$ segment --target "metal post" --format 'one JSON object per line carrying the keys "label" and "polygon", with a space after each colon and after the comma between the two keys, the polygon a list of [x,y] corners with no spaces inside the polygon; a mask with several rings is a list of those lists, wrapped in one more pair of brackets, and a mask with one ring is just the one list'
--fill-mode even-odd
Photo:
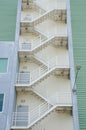
{"label": "metal post", "polygon": [[77,66],[76,67],[76,71],[74,84],[72,90],[73,93],[76,92],[76,83],[78,75],[78,73],[81,68],[81,66],[79,65]]}

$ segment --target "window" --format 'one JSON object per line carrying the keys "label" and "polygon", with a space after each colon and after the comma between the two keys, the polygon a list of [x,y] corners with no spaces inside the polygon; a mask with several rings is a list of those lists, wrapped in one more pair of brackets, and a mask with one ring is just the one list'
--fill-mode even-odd
{"label": "window", "polygon": [[0,58],[0,73],[6,73],[7,71],[8,58]]}
{"label": "window", "polygon": [[0,94],[0,113],[2,110],[3,106],[3,102],[4,94]]}

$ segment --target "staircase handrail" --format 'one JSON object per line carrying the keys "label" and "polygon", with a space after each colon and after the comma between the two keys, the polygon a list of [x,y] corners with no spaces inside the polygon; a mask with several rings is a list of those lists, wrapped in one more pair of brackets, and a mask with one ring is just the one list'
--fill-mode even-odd
{"label": "staircase handrail", "polygon": [[[62,106],[62,105],[66,104],[64,105],[72,105],[72,97],[71,92],[56,92],[56,93],[48,98],[50,99],[52,100],[54,97],[54,101],[53,105],[54,105],[58,104]],[[51,102],[52,102],[52,101],[51,100]]]}
{"label": "staircase handrail", "polygon": [[[47,92],[45,88],[43,88],[41,87],[45,87],[41,85],[37,87],[39,87],[39,90],[38,92],[35,88],[36,87],[33,87],[33,91],[40,96],[44,98],[43,99],[49,103],[55,105],[59,103],[62,104],[62,103],[63,102],[59,101],[63,99],[64,100],[63,103],[70,104],[71,104],[71,96],[72,98],[71,92],[55,92],[55,94],[54,94],[51,96],[50,97],[48,90]],[[45,97],[41,94],[40,93],[39,91],[40,91],[42,89],[42,92],[44,89],[45,93]],[[52,99],[54,98],[55,103],[53,104]]]}
{"label": "staircase handrail", "polygon": [[43,35],[44,37],[49,38],[49,36],[48,36],[44,33],[40,31],[41,30],[36,27],[34,27],[34,30],[39,33]]}
{"label": "staircase handrail", "polygon": [[[32,22],[35,20],[33,20],[34,16],[33,18],[34,15],[29,15],[31,14],[27,15],[23,18],[22,19],[21,23],[22,22],[29,22],[27,21]],[[33,8],[33,9],[35,12],[32,14],[36,14],[36,11],[38,12],[37,13],[38,17],[39,16],[45,13],[46,11],[40,8],[38,11],[37,10],[36,8],[35,9],[35,4]],[[26,18],[28,20],[23,20]],[[36,17],[36,19],[37,19],[37,18]]]}
{"label": "staircase handrail", "polygon": [[[21,46],[25,44],[26,46],[26,43],[28,47],[29,45],[27,44],[30,44],[30,46],[29,50],[27,46],[24,50],[32,51],[42,45],[56,37],[55,35],[54,37],[54,35],[47,39],[46,38],[42,38],[41,34],[40,36],[36,37],[36,39],[35,39],[30,42],[24,42],[19,44],[19,49],[22,50],[24,49],[22,49],[23,47]],[[39,40],[39,42],[37,38],[41,39]],[[35,44],[34,45],[34,43],[35,43]]]}
{"label": "staircase handrail", "polygon": [[[24,75],[26,73],[27,75],[30,74],[29,75],[28,79],[29,77],[30,81],[31,82],[35,80],[41,76],[46,72],[52,68],[50,67],[56,66],[56,64],[52,66],[51,65],[50,63],[53,59],[53,62],[55,58],[52,58],[49,62],[47,67],[44,65],[42,65],[31,72],[29,73],[28,71],[28,73],[26,72],[22,73],[23,72],[18,73],[18,75],[19,77],[23,74]],[[18,77],[18,79],[19,82],[19,78]]]}
{"label": "staircase handrail", "polygon": [[[41,104],[36,107],[30,111],[28,112],[13,112],[13,118],[12,123],[13,121],[13,126],[17,126],[18,124],[16,123],[21,122],[22,124],[23,120],[25,122],[27,122],[27,126],[31,126],[30,125],[34,123],[32,122],[34,122],[42,117],[42,115],[46,114],[44,115],[48,114],[45,112],[48,112],[51,108],[51,111],[53,107],[54,109],[58,106],[62,106],[60,105],[62,104],[57,102],[56,104],[52,105],[48,104],[50,103],[45,102]],[[59,93],[59,95],[64,94],[70,94],[71,96],[71,93],[69,92],[62,92],[64,93]],[[66,106],[68,104],[67,102]],[[64,103],[63,104],[64,106]]]}
{"label": "staircase handrail", "polygon": [[[50,104],[53,105],[51,101],[48,100],[48,95],[46,94],[47,96],[45,97],[37,91],[36,89],[34,89],[34,86],[32,90],[33,90],[33,92],[39,96],[40,97],[44,100]],[[47,93],[47,92],[46,93]]]}
{"label": "staircase handrail", "polygon": [[[49,7],[50,5],[48,3],[46,9],[43,8],[39,2],[39,0],[36,0],[36,5],[40,7],[44,10],[48,9],[46,10],[51,9]],[[57,8],[58,6],[57,7],[58,4],[58,0],[57,3],[55,2],[53,7],[51,8],[55,9],[59,9]],[[62,4],[64,4],[64,2],[59,3]]]}
{"label": "staircase handrail", "polygon": [[35,80],[41,76],[48,71],[47,67],[44,65],[41,66],[34,70],[30,73],[30,81],[34,81]]}
{"label": "staircase handrail", "polygon": [[[30,111],[28,112],[16,112],[18,111],[14,112],[13,113],[13,126],[17,125],[16,124],[16,122],[23,121],[28,121],[28,124],[26,125],[28,125],[38,118],[40,118],[40,116],[41,116],[52,107],[51,106],[49,103],[45,102],[43,103],[42,103]],[[24,116],[24,114],[25,114],[25,115]],[[31,116],[32,116],[32,117],[31,118]]]}
{"label": "staircase handrail", "polygon": [[40,14],[39,17],[34,19],[35,20],[30,21],[31,23],[34,22],[39,19],[45,16],[46,15],[47,15],[57,9],[52,9],[48,11],[43,14],[42,13],[40,17]]}
{"label": "staircase handrail", "polygon": [[[46,10],[42,7],[41,6],[41,5],[38,0],[36,0],[35,4],[39,7],[40,7],[44,10]],[[47,8],[48,10],[48,5]]]}
{"label": "staircase handrail", "polygon": [[[56,56],[55,57],[48,61],[48,63],[47,66],[44,65],[42,65],[31,72],[29,73],[26,73],[26,74],[29,74],[28,76],[30,77],[27,78],[30,80],[30,84],[38,79],[45,74],[53,70],[52,69],[54,69],[57,68],[57,65],[59,67],[58,65],[58,57]],[[20,81],[19,77],[17,78],[18,80],[17,81]],[[22,74],[22,73],[18,73],[18,75]],[[60,67],[63,67],[64,65],[63,65],[62,66],[60,65]],[[26,79],[25,81],[27,81]],[[68,67],[68,66],[67,67]],[[24,74],[25,74],[25,73]]]}
{"label": "staircase handrail", "polygon": [[26,24],[29,20],[29,23],[32,23],[45,16],[46,15],[47,15],[55,10],[57,10],[53,8],[51,9],[50,10],[43,13],[42,14],[40,10],[37,18],[32,17],[34,16],[35,13],[33,13],[33,15],[30,15],[30,21],[28,16],[26,16],[27,20],[23,20],[26,18],[24,17],[21,22],[26,22]]}
{"label": "staircase handrail", "polygon": [[[46,63],[49,70],[50,68],[51,63],[53,63],[53,60],[55,64],[54,65],[56,66],[58,62],[57,63],[57,58],[59,57],[56,56],[52,58],[50,58],[52,59],[47,62]],[[37,72],[40,72],[41,68],[45,67],[45,65],[41,65],[41,66],[32,71],[31,73],[33,73],[37,71]],[[38,70],[39,70],[40,71],[38,71]],[[39,75],[40,75],[40,74],[39,73]]]}
{"label": "staircase handrail", "polygon": [[[46,38],[42,38],[41,34],[38,38],[40,39],[38,40],[39,39],[33,40],[32,46],[32,50],[36,47],[40,45],[45,41],[46,41]],[[35,43],[35,44],[34,45],[34,43]]]}

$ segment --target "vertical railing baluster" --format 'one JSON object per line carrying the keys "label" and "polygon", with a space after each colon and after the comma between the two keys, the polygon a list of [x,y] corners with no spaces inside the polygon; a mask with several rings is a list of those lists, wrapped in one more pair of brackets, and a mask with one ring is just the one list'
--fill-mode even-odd
{"label": "vertical railing baluster", "polygon": [[40,104],[38,109],[39,115],[38,115],[40,118],[40,106],[41,108]]}
{"label": "vertical railing baluster", "polygon": [[27,114],[29,115],[28,122],[29,124],[27,125],[30,125],[30,120],[31,122],[30,116],[30,112]]}

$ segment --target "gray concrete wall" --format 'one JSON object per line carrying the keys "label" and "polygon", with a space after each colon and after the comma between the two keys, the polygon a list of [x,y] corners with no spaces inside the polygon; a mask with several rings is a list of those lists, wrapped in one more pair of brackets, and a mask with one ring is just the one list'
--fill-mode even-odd
{"label": "gray concrete wall", "polygon": [[5,42],[1,41],[3,42],[0,41],[0,58],[8,58],[8,72],[5,74],[0,74],[0,93],[4,93],[3,111],[1,112],[0,113],[0,130],[11,130],[12,122],[12,116],[14,109],[15,111],[16,104],[15,106],[16,102],[16,93],[15,89],[16,77],[16,73],[18,69],[17,66],[18,68],[18,42],[19,36],[20,20],[21,4],[21,0],[18,0],[17,16],[16,25],[15,41],[13,42],[8,42],[10,41]]}
{"label": "gray concrete wall", "polygon": [[10,120],[11,122],[10,118],[11,120],[12,115],[14,100],[15,90],[14,85],[16,73],[16,60],[17,56],[15,56],[15,43],[11,42],[9,43],[0,43],[0,58],[8,58],[8,72],[3,74],[0,74],[0,93],[4,93],[4,97],[3,108],[2,112],[0,114],[0,130],[9,130],[9,127],[11,123]]}

